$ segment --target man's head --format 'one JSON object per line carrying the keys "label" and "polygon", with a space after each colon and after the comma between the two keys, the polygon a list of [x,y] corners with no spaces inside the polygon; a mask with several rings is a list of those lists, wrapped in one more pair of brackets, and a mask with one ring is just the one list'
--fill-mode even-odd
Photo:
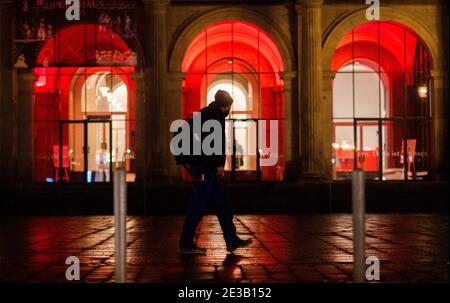
{"label": "man's head", "polygon": [[223,90],[218,90],[215,95],[215,101],[218,106],[221,110],[225,117],[229,115],[233,102],[233,100],[229,93]]}

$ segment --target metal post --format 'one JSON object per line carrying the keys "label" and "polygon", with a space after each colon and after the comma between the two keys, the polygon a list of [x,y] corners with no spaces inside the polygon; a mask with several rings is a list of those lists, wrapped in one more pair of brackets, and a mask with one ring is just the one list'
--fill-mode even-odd
{"label": "metal post", "polygon": [[364,171],[358,169],[353,171],[352,176],[352,200],[353,222],[353,271],[354,282],[359,283],[365,282],[365,180]]}
{"label": "metal post", "polygon": [[120,168],[114,171],[114,204],[115,226],[115,283],[126,283],[126,246],[127,242],[126,237],[126,227],[127,205],[127,197],[126,174],[125,169]]}

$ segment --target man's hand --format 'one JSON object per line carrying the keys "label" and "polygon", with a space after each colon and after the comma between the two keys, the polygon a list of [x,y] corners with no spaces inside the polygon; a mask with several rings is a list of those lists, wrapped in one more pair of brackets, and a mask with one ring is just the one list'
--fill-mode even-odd
{"label": "man's hand", "polygon": [[224,167],[218,167],[217,170],[217,175],[220,177],[224,177]]}

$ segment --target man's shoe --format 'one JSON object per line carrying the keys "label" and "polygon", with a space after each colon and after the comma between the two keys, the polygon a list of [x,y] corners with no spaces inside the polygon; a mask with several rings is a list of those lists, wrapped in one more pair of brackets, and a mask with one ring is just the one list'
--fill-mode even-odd
{"label": "man's shoe", "polygon": [[202,248],[195,246],[191,248],[180,248],[180,254],[185,255],[202,255],[206,254],[206,251],[208,251],[204,248]]}
{"label": "man's shoe", "polygon": [[235,251],[237,248],[241,248],[249,246],[252,242],[252,239],[247,239],[245,240],[240,240],[237,242],[229,246],[227,246],[227,251],[231,253]]}

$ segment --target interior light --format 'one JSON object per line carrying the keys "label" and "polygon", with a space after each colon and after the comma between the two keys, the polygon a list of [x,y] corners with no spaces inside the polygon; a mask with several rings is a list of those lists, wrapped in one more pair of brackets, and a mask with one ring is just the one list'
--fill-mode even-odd
{"label": "interior light", "polygon": [[44,75],[40,75],[38,78],[38,79],[35,84],[36,87],[44,87],[46,84],[46,76]]}
{"label": "interior light", "polygon": [[418,94],[420,98],[425,99],[428,97],[428,88],[426,84],[422,84],[418,86]]}
{"label": "interior light", "polygon": [[341,146],[337,143],[332,143],[332,147],[335,149],[339,149],[340,147]]}

